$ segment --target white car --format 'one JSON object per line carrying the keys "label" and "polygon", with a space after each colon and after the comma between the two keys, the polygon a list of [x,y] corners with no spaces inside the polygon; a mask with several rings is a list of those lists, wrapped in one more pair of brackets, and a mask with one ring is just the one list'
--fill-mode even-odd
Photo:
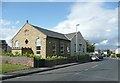
{"label": "white car", "polygon": [[93,53],[91,55],[90,53],[91,59],[91,61],[95,61],[99,60],[99,58],[97,54]]}

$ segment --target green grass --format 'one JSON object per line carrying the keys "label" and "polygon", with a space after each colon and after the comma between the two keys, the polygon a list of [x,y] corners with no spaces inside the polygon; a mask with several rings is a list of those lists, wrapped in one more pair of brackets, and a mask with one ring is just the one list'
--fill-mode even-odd
{"label": "green grass", "polygon": [[0,73],[4,73],[2,74],[15,71],[20,70],[26,69],[31,67],[26,66],[13,64],[6,63],[1,65],[0,66]]}

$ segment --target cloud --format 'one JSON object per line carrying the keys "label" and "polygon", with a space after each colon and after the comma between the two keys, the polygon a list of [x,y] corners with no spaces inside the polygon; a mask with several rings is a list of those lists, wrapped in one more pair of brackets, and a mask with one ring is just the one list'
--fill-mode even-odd
{"label": "cloud", "polygon": [[11,23],[11,22],[6,20],[0,19],[0,26],[10,25]]}
{"label": "cloud", "polygon": [[[75,3],[70,9],[70,13],[67,17],[67,19],[59,23],[57,23],[59,24],[52,29],[52,30],[63,33],[66,33],[75,32],[76,28],[76,24],[80,24],[80,26],[77,26],[78,30],[81,32],[85,39],[89,40],[93,42],[98,43],[101,42],[101,43],[102,45],[104,45],[102,44],[106,45],[108,44],[104,44],[106,42],[110,44],[114,43],[111,41],[113,40],[117,40],[118,33],[115,32],[118,32],[118,25],[117,21],[118,15],[118,8],[112,9],[107,9],[102,6],[104,4],[101,2],[87,2],[83,3]],[[106,41],[103,41],[104,39],[106,39]],[[101,41],[102,41],[104,42],[102,42]]]}
{"label": "cloud", "polygon": [[118,41],[114,43],[115,46],[120,47],[120,41]]}
{"label": "cloud", "polygon": [[15,23],[15,24],[19,24],[20,22],[18,19]]}
{"label": "cloud", "polygon": [[109,45],[108,40],[104,40],[99,43],[94,44],[96,45],[108,45],[108,43]]}
{"label": "cloud", "polygon": [[118,23],[116,22],[118,21],[117,18],[112,18],[107,22],[110,24]]}
{"label": "cloud", "polygon": [[106,32],[111,32],[111,29],[107,29]]}
{"label": "cloud", "polygon": [[15,25],[19,23],[19,21],[14,22],[10,22],[10,21],[4,19],[0,19],[0,26],[3,26],[1,27],[0,28],[0,40],[6,40],[9,45],[11,46],[11,40],[14,35],[18,30],[19,28],[15,26]]}

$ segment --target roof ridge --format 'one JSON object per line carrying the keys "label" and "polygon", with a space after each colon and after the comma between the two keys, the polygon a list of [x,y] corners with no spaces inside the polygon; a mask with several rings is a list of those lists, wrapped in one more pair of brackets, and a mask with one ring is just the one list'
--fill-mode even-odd
{"label": "roof ridge", "polygon": [[41,27],[35,25],[29,24],[33,26],[33,27],[37,27],[44,30],[50,31],[56,33],[58,33],[63,35],[65,34],[54,31],[47,29],[45,29]]}
{"label": "roof ridge", "polygon": [[70,40],[62,33],[56,32],[51,30],[45,29],[34,25],[30,24],[31,26],[42,32],[48,36],[50,37],[62,39],[66,40]]}

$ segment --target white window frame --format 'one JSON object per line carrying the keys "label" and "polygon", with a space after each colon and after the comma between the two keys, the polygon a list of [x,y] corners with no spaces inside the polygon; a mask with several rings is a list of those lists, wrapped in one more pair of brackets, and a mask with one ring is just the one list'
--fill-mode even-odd
{"label": "white window frame", "polygon": [[[62,55],[64,55],[64,46],[64,42],[60,42],[60,53]],[[62,46],[63,48],[62,50],[61,48]],[[63,53],[61,53],[62,51]]]}
{"label": "white window frame", "polygon": [[67,43],[67,53],[70,54],[70,45],[71,44]]}
{"label": "white window frame", "polygon": [[[41,49],[41,45],[42,43],[41,38],[37,38],[35,42],[36,52],[36,55],[40,55],[41,55],[41,51],[42,47]],[[37,48],[37,46],[40,46],[40,49],[38,50]],[[38,54],[37,53],[39,51],[40,53]]]}
{"label": "white window frame", "polygon": [[15,47],[20,47],[19,44],[20,44],[18,40],[16,40],[15,43]]}
{"label": "white window frame", "polygon": [[[52,41],[52,54],[55,55],[56,55],[56,42],[54,41]],[[53,50],[53,45],[55,48]],[[54,50],[55,53],[53,53]]]}

